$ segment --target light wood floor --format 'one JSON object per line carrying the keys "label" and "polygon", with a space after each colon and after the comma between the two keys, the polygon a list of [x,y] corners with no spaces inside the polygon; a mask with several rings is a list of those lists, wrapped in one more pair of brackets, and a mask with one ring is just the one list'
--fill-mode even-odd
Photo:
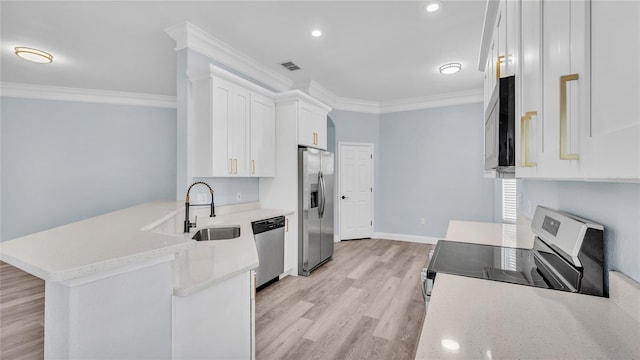
{"label": "light wood floor", "polygon": [[421,269],[426,266],[431,245],[386,240],[370,239],[341,242],[336,244],[334,259],[312,273],[310,277],[287,277],[259,292],[256,301],[256,360],[284,359],[414,359],[425,311],[419,282]]}
{"label": "light wood floor", "polygon": [[[374,239],[343,242],[336,244],[334,259],[317,270],[309,277],[287,277],[259,292],[256,304],[256,356],[258,360],[281,359],[413,359],[424,316],[424,306],[420,291],[419,276],[421,268],[426,266],[429,251],[433,245]],[[44,281],[0,261],[0,359],[42,359],[44,351]]]}
{"label": "light wood floor", "polygon": [[44,355],[44,281],[12,266],[0,261],[0,359],[42,359]]}

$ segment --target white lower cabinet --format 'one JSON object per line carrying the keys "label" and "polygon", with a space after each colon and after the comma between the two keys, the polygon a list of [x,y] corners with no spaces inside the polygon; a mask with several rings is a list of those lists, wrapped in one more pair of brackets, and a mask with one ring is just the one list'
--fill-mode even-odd
{"label": "white lower cabinet", "polygon": [[232,277],[210,287],[187,296],[173,296],[173,359],[255,359],[255,319],[255,285],[253,271],[247,271]]}

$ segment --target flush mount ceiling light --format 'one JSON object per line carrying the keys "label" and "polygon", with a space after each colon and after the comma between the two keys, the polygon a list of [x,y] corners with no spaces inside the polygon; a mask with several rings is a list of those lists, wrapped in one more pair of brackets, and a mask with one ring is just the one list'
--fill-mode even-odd
{"label": "flush mount ceiling light", "polygon": [[440,66],[439,69],[440,73],[445,75],[454,74],[460,71],[462,66],[460,63],[450,63]]}
{"label": "flush mount ceiling light", "polygon": [[50,54],[44,51],[32,48],[26,47],[15,47],[14,49],[16,55],[26,60],[38,63],[51,63],[53,60],[53,56]]}
{"label": "flush mount ceiling light", "polygon": [[437,2],[431,2],[426,6],[425,10],[428,12],[433,12],[437,11],[440,7],[440,4]]}
{"label": "flush mount ceiling light", "polygon": [[311,34],[314,37],[319,37],[323,34],[322,33],[320,30],[316,29],[312,31]]}

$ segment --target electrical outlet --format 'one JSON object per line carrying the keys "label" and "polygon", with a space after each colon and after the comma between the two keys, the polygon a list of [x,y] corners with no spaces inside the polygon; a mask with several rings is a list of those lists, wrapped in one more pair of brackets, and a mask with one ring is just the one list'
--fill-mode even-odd
{"label": "electrical outlet", "polygon": [[237,192],[236,195],[236,199],[237,201],[241,201],[242,200],[242,196],[241,192]]}
{"label": "electrical outlet", "polygon": [[423,216],[422,218],[419,218],[419,221],[421,225],[425,225],[426,224],[426,220]]}

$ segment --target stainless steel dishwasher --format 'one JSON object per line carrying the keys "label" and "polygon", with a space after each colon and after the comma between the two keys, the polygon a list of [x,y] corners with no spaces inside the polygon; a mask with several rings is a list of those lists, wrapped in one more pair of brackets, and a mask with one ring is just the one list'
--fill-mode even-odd
{"label": "stainless steel dishwasher", "polygon": [[284,273],[284,236],[285,216],[281,216],[258,221],[252,223],[252,227],[259,259],[259,266],[256,270],[256,288],[274,281],[278,280],[280,274]]}

